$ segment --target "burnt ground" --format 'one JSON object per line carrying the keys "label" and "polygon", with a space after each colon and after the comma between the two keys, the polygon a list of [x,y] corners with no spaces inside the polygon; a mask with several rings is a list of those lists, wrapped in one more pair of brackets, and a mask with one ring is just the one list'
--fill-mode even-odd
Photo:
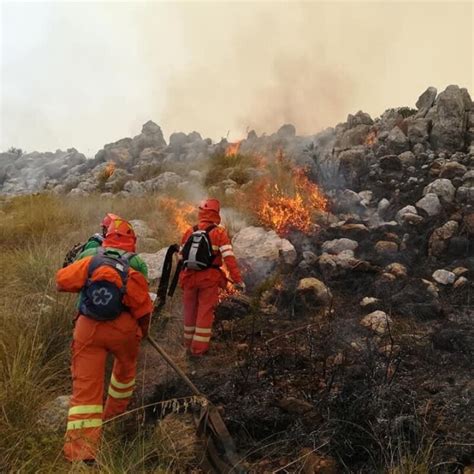
{"label": "burnt ground", "polygon": [[[305,453],[313,451],[329,461],[330,468],[316,472],[460,472],[474,462],[473,350],[474,346],[473,313],[468,294],[441,294],[437,309],[427,300],[425,312],[423,300],[404,312],[389,299],[383,299],[381,306],[393,318],[387,335],[375,336],[358,323],[365,313],[359,305],[361,298],[367,294],[367,285],[375,282],[379,276],[371,272],[332,283],[333,301],[329,308],[301,314],[293,310],[294,298],[290,289],[285,294],[285,284],[290,288],[295,275],[285,275],[283,287],[264,293],[250,305],[235,303],[232,298],[225,301],[218,312],[212,349],[209,355],[196,361],[188,358],[180,345],[179,294],[168,310],[164,329],[154,330],[156,335],[193,381],[222,411],[225,421],[235,440],[246,465],[251,472],[297,472],[304,468]],[[151,348],[144,346],[139,378],[142,382],[138,404],[149,404],[189,395],[189,391]],[[159,409],[147,410],[148,421],[155,423],[164,412]],[[405,292],[419,293],[416,282],[408,280],[402,285]]]}

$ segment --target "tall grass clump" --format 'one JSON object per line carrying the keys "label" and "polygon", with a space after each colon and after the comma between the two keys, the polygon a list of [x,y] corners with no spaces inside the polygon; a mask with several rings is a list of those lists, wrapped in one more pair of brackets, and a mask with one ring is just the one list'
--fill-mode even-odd
{"label": "tall grass clump", "polygon": [[[75,311],[76,295],[57,294],[54,281],[55,274],[70,246],[78,242],[83,242],[93,233],[99,231],[101,219],[109,211],[128,219],[142,219],[151,227],[158,246],[165,245],[175,237],[176,230],[167,221],[167,215],[156,196],[125,199],[99,199],[97,195],[79,199],[43,194],[0,200],[0,264],[3,270],[0,274],[0,472],[54,473],[89,472],[84,466],[68,464],[62,457],[65,426],[55,427],[44,418],[44,408],[61,395],[69,395],[71,390],[70,369],[70,349]],[[157,447],[160,439],[140,425],[131,433],[126,429],[121,431],[111,423],[105,430],[104,442],[98,462],[99,472],[166,472],[170,462]]]}

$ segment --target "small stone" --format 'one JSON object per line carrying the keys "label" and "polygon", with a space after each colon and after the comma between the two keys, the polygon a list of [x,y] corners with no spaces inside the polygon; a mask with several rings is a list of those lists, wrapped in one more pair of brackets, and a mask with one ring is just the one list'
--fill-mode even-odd
{"label": "small stone", "polygon": [[394,262],[385,267],[385,270],[397,277],[402,278],[407,276],[407,269],[403,264],[396,262]]}
{"label": "small stone", "polygon": [[398,211],[395,218],[398,223],[401,224],[404,222],[404,216],[408,214],[417,215],[417,211],[415,207],[410,205],[406,206]]}
{"label": "small stone", "polygon": [[437,195],[433,193],[428,193],[416,203],[416,207],[423,210],[430,216],[436,216],[441,212],[442,208],[441,203]]}
{"label": "small stone", "polygon": [[281,399],[277,401],[277,406],[279,407],[288,413],[301,415],[306,413],[310,411],[314,408],[312,404],[306,401],[298,399],[294,397],[287,397]]}
{"label": "small stone", "polygon": [[326,253],[333,254],[338,254],[346,250],[350,250],[354,251],[358,247],[358,243],[353,240],[345,238],[336,239],[329,241],[324,242],[322,245],[322,251]]}
{"label": "small stone", "polygon": [[385,241],[378,241],[375,245],[375,249],[378,254],[396,254],[398,251],[398,246],[395,242]]}
{"label": "small stone", "polygon": [[432,276],[434,280],[438,283],[445,285],[449,285],[454,283],[456,276],[454,273],[443,269],[439,269],[434,272]]}
{"label": "small stone", "polygon": [[464,267],[456,267],[456,268],[451,271],[457,276],[455,277],[465,276],[468,272],[469,274],[469,269]]}
{"label": "small stone", "polygon": [[389,326],[392,322],[391,318],[383,311],[378,310],[371,313],[367,315],[362,319],[360,323],[361,325],[370,329],[376,333],[380,335],[385,334],[388,330]]}
{"label": "small stone", "polygon": [[469,283],[469,281],[466,277],[462,276],[455,281],[455,282],[453,286],[456,290],[457,289],[461,288],[465,286]]}
{"label": "small stone", "polygon": [[380,301],[378,298],[372,297],[365,297],[361,300],[360,305],[362,307],[366,307],[374,305],[380,303]]}

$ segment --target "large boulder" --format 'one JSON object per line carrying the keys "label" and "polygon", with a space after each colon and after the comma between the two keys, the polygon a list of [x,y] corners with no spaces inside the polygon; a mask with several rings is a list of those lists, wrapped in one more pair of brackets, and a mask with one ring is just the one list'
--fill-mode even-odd
{"label": "large boulder", "polygon": [[451,151],[455,151],[463,149],[465,145],[465,137],[467,129],[467,113],[471,108],[472,102],[466,90],[462,89],[455,85],[449,85],[437,98],[434,105],[429,111],[426,117],[432,121],[432,128],[430,138],[430,142],[434,149]]}
{"label": "large boulder", "polygon": [[155,280],[161,277],[163,266],[164,261],[168,248],[164,248],[156,253],[140,253],[139,255],[148,267],[148,274],[149,280]]}
{"label": "large boulder", "polygon": [[153,148],[153,149],[166,147],[166,142],[163,136],[162,130],[157,124],[150,120],[143,125],[141,134],[133,138],[132,145],[132,153],[135,158],[139,156],[141,152],[147,148]]}
{"label": "large boulder", "polygon": [[390,132],[387,138],[386,142],[389,150],[395,154],[399,154],[404,152],[409,149],[409,142],[407,137],[399,127],[395,126]]}
{"label": "large boulder", "polygon": [[417,106],[418,111],[416,115],[417,118],[421,117],[425,117],[428,112],[433,105],[435,101],[437,94],[437,89],[434,87],[428,87],[426,91],[420,96],[416,103],[416,108]]}
{"label": "large boulder", "polygon": [[260,283],[273,274],[276,268],[282,265],[295,265],[297,256],[296,251],[292,244],[287,240],[279,237],[274,231],[268,231],[263,228],[250,226],[243,229],[238,232],[233,239],[234,253],[241,267],[246,284],[250,286],[255,286]]}

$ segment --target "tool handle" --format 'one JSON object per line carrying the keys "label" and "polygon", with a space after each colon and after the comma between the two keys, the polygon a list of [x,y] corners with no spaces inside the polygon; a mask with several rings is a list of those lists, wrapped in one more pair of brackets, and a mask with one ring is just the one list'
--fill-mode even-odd
{"label": "tool handle", "polygon": [[147,339],[152,346],[164,359],[167,363],[178,375],[188,386],[196,396],[203,396],[199,390],[191,381],[187,376],[175,363],[159,344],[150,336],[148,334]]}

